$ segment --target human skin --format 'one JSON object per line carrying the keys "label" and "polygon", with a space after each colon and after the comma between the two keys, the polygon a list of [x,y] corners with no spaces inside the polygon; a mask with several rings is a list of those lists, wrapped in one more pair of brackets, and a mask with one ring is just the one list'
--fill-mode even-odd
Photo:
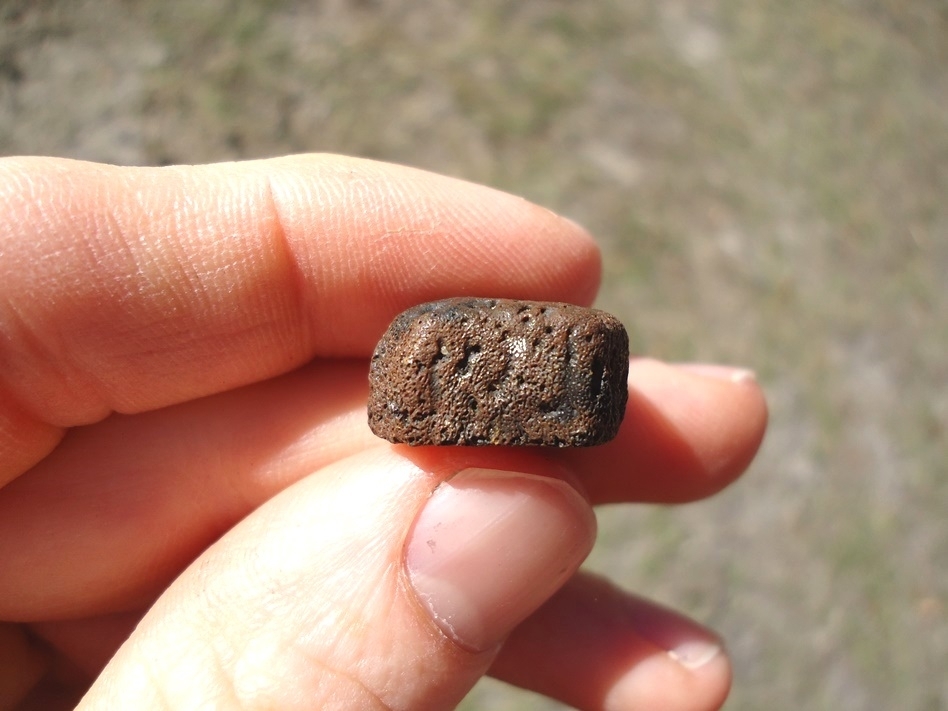
{"label": "human skin", "polygon": [[122,168],[49,158],[0,159],[0,507],[0,695],[0,708],[431,709],[451,709],[485,672],[584,709],[712,709],[721,706],[731,680],[727,656],[714,632],[577,569],[596,538],[592,505],[617,502],[677,503],[708,497],[735,479],[751,461],[766,428],[766,408],[760,389],[745,370],[632,359],[626,416],[618,438],[599,448],[549,451],[502,448],[409,448],[375,439],[365,423],[367,358],[392,316],[416,303],[465,294],[591,304],[598,288],[601,260],[595,243],[579,226],[516,197],[422,171],[345,157],[309,155],[242,163],[166,168]]}

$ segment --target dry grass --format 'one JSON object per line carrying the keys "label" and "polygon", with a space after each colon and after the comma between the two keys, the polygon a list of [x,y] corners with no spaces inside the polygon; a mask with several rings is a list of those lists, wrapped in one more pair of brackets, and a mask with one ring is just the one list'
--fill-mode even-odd
{"label": "dry grass", "polygon": [[[0,151],[48,153],[127,163],[198,162],[322,149],[409,163],[515,191],[583,222],[602,239],[608,264],[601,304],[623,317],[639,350],[663,358],[734,361],[756,367],[772,401],[772,431],[747,480],[710,502],[677,510],[617,508],[603,512],[603,538],[590,563],[637,589],[686,610],[724,631],[737,667],[731,709],[932,709],[948,707],[948,469],[945,446],[948,410],[948,14],[942,2],[725,0],[699,4],[683,2],[482,2],[469,6],[439,1],[127,3],[100,2],[9,4],[0,13]],[[477,689],[464,708],[541,709],[550,704],[488,684]]]}

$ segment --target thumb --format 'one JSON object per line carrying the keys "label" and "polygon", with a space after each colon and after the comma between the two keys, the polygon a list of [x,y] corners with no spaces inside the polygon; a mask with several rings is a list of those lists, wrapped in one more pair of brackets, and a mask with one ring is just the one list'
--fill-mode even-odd
{"label": "thumb", "polygon": [[155,604],[85,697],[80,708],[353,709],[453,709],[489,666],[505,637],[573,574],[592,546],[596,525],[588,502],[563,480],[549,475],[550,464],[516,465],[532,473],[470,468],[457,472],[430,467],[429,457],[383,447],[343,460],[294,484],[246,518],[192,564]]}

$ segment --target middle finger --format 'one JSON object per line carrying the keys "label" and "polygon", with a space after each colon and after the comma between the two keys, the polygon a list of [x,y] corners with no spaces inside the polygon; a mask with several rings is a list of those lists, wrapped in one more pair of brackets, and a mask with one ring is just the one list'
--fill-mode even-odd
{"label": "middle finger", "polygon": [[[215,539],[254,508],[291,483],[368,446],[390,446],[370,434],[364,417],[367,388],[364,362],[316,363],[280,378],[188,403],[134,416],[115,416],[101,423],[72,431],[52,456],[0,491],[0,567],[10,573],[0,577],[0,619],[29,620],[97,614],[144,605]],[[572,450],[532,450],[515,453],[510,448],[419,448],[405,453],[424,462],[424,469],[449,473],[469,466],[516,467],[516,457],[554,458],[581,482],[594,504],[615,501],[682,501],[712,494],[742,471],[759,444],[767,414],[762,395],[753,381],[716,377],[651,361],[633,361],[629,378],[630,401],[619,438],[602,447]]]}

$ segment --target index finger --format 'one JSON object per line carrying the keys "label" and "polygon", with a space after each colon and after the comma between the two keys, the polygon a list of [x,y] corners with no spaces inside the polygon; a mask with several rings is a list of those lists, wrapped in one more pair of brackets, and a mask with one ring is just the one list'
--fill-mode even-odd
{"label": "index finger", "polygon": [[160,168],[122,168],[57,159],[21,158],[0,160],[0,209],[6,217],[0,231],[0,483],[36,462],[57,442],[64,427],[95,422],[111,412],[139,412],[233,388],[290,370],[315,356],[367,355],[384,326],[397,312],[413,304],[450,295],[492,295],[588,303],[599,285],[599,251],[579,227],[523,200],[490,189],[412,169],[357,159],[309,155],[246,163]]}

